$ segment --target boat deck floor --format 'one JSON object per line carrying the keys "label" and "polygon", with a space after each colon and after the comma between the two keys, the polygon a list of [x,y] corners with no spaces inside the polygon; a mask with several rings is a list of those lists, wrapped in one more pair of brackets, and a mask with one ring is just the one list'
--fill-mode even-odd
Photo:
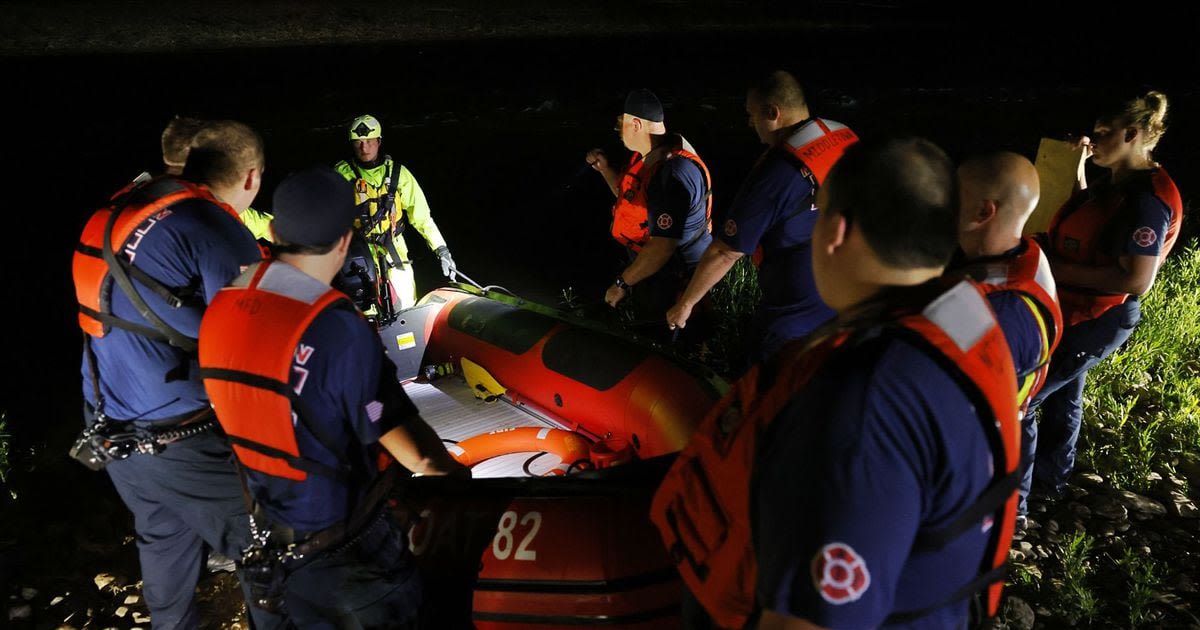
{"label": "boat deck floor", "polygon": [[[517,427],[544,427],[561,428],[553,422],[529,412],[505,399],[487,402],[475,398],[465,381],[459,376],[449,376],[427,383],[411,382],[404,384],[405,391],[418,408],[422,417],[444,441],[458,442],[477,435]],[[482,462],[472,468],[474,478],[516,477],[528,476],[524,466],[537,452],[504,455]],[[528,467],[533,476],[542,475],[561,463],[560,457],[552,454],[545,454],[531,461]]]}

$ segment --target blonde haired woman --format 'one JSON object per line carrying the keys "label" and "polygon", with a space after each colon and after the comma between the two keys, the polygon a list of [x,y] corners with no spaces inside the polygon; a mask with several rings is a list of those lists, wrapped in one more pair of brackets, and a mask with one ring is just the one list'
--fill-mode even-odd
{"label": "blonde haired woman", "polygon": [[[1051,363],[1045,386],[1032,402],[1024,423],[1027,441],[1026,455],[1037,454],[1022,486],[1020,511],[1023,515],[1033,476],[1040,490],[1051,496],[1060,495],[1074,466],[1075,449],[1082,418],[1082,398],[1087,371],[1124,343],[1140,320],[1139,297],[1151,289],[1160,264],[1174,245],[1183,215],[1180,193],[1165,169],[1151,155],[1166,130],[1167,96],[1152,90],[1108,109],[1096,121],[1091,139],[1083,138],[1093,164],[1108,170],[1108,174],[1089,187],[1080,168],[1079,189],[1056,214],[1048,230],[1046,248],[1056,278],[1066,330]],[[1040,426],[1034,422],[1040,406]]]}

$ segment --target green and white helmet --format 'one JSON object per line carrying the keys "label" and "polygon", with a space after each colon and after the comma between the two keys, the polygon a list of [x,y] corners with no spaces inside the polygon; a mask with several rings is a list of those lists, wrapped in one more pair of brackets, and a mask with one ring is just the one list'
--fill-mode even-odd
{"label": "green and white helmet", "polygon": [[382,129],[381,125],[377,119],[370,115],[363,115],[354,119],[349,128],[349,139],[353,141],[382,138]]}

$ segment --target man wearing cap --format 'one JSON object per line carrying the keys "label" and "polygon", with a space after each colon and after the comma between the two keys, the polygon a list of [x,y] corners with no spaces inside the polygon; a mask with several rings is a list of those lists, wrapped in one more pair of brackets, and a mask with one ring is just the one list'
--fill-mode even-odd
{"label": "man wearing cap", "polygon": [[617,199],[613,209],[612,236],[630,252],[631,263],[616,277],[606,293],[605,302],[614,307],[629,294],[631,287],[644,283],[645,289],[637,292],[640,310],[649,316],[660,317],[673,302],[710,242],[711,182],[708,170],[688,141],[678,134],[667,134],[661,101],[648,89],[637,89],[628,94],[616,125],[624,146],[633,152],[629,165],[620,173],[609,162],[605,153],[597,148],[586,155],[587,162],[603,176]]}
{"label": "man wearing cap", "polygon": [[445,240],[433,220],[425,194],[408,168],[394,162],[390,155],[381,153],[382,126],[372,115],[363,115],[352,121],[348,131],[354,154],[353,159],[339,161],[334,168],[347,180],[353,183],[355,203],[360,205],[360,214],[354,225],[372,244],[376,255],[383,250],[391,267],[389,276],[394,286],[392,294],[398,308],[408,308],[416,303],[416,288],[406,243],[402,235],[406,225],[411,225],[425,240],[440,262],[443,275],[454,281],[456,268]]}
{"label": "man wearing cap", "polygon": [[215,410],[245,472],[259,533],[283,580],[268,580],[255,591],[255,603],[281,606],[296,626],[402,627],[416,616],[422,588],[403,532],[393,523],[383,502],[397,465],[380,472],[375,463],[381,447],[412,474],[469,476],[469,470],[454,461],[403,390],[375,332],[345,295],[329,286],[345,260],[358,214],[349,183],[329,167],[318,167],[287,176],[274,193],[274,259],[253,265],[216,296],[201,325],[200,371]]}
{"label": "man wearing cap", "polygon": [[[193,597],[206,545],[228,557],[237,557],[250,541],[249,521],[228,444],[219,432],[196,367],[197,336],[202,314],[219,290],[247,266],[262,259],[258,247],[235,215],[249,206],[259,190],[264,160],[262,140],[249,126],[233,121],[210,121],[190,143],[190,155],[181,177],[161,177],[135,184],[115,196],[111,206],[95,213],[82,234],[72,266],[85,342],[81,366],[87,430],[71,453],[92,468],[104,468],[134,518],[144,597],[156,628],[196,628],[201,620]],[[257,611],[251,612],[257,627],[270,622]]]}
{"label": "man wearing cap", "polygon": [[685,292],[665,316],[669,328],[685,327],[696,304],[721,280],[742,256],[762,252],[758,275],[762,296],[752,322],[749,351],[751,363],[768,359],[789,340],[804,336],[834,315],[815,290],[811,264],[811,236],[817,213],[815,202],[818,186],[843,150],[858,139],[844,124],[811,116],[801,87],[790,73],[776,70],[749,88],[745,104],[750,124],[763,144],[768,146],[741,187],[723,225],[705,253]]}

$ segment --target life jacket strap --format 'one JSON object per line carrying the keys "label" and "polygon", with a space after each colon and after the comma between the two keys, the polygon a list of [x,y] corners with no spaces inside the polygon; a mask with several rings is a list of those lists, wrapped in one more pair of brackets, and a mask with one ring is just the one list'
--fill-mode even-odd
{"label": "life jacket strap", "polygon": [[[299,421],[318,442],[338,460],[339,464],[337,469],[308,458],[302,458],[262,444],[230,435],[231,441],[266,455],[283,459],[297,469],[312,472],[341,481],[350,480],[351,467],[345,460],[336,442],[316,426],[313,415],[305,402],[290,385],[279,380],[244,371],[219,368],[200,368],[200,379],[224,380],[270,391],[288,399]],[[305,462],[304,466],[326,468],[327,472],[320,472],[299,466],[296,461]],[[327,471],[337,471],[332,475]]]}
{"label": "life jacket strap", "polygon": [[974,579],[937,603],[917,610],[900,612],[891,614],[884,620],[882,625],[896,625],[910,623],[953,603],[970,598],[987,587],[1004,579],[1007,573],[1008,564],[1007,563],[980,574]]}

